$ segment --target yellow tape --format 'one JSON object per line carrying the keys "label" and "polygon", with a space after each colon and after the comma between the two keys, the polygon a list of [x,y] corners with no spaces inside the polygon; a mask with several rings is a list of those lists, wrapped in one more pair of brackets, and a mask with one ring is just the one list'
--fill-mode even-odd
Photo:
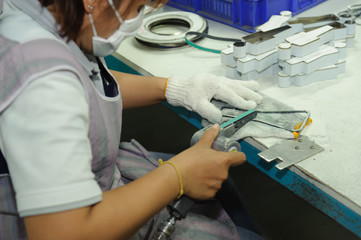
{"label": "yellow tape", "polygon": [[[300,129],[301,125],[302,127],[303,122],[301,122],[297,124],[294,128],[296,130]],[[312,123],[312,119],[310,118],[309,118],[306,123],[305,126],[305,127],[311,124]],[[300,133],[301,132],[293,132],[295,138],[299,138],[298,137]]]}

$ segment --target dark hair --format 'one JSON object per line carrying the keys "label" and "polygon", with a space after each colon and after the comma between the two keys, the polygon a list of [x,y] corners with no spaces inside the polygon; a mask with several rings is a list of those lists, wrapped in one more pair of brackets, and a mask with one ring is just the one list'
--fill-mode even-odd
{"label": "dark hair", "polygon": [[[60,26],[59,36],[63,37],[67,37],[67,41],[75,40],[78,36],[80,29],[82,25],[84,16],[85,16],[85,11],[84,6],[82,0],[39,0],[42,5],[46,7],[53,4],[54,9],[59,12],[58,16],[60,16],[56,20]],[[154,0],[151,5],[154,7],[159,8],[163,6],[168,0]],[[121,0],[114,0],[115,7],[119,7]],[[132,9],[130,8],[138,2],[136,1],[132,1],[131,5],[129,3],[128,9]]]}
{"label": "dark hair", "polygon": [[39,0],[42,5],[46,7],[53,4],[56,11],[60,12],[59,18],[55,20],[59,23],[60,29],[59,33],[61,37],[67,37],[68,41],[76,39],[79,33],[81,26],[83,22],[85,11],[82,0]]}

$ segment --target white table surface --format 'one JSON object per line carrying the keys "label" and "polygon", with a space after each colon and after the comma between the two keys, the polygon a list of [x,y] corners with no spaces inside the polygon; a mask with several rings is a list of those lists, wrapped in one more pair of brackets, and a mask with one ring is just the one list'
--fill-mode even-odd
{"label": "white table surface", "polygon": [[[361,132],[360,127],[361,115],[361,27],[358,25],[356,31],[356,41],[354,47],[347,49],[346,66],[346,72],[340,75],[335,79],[318,82],[302,87],[278,88],[276,77],[270,77],[260,80],[261,87],[260,92],[280,101],[296,109],[306,109],[310,111],[313,122],[303,133],[320,145],[324,147],[324,151],[295,165],[291,170],[302,176],[357,213],[361,216]],[[220,75],[225,75],[225,68],[220,61],[220,55],[201,51],[188,46],[172,49],[157,49],[141,45],[133,38],[129,38],[122,43],[115,56],[143,74],[166,77],[173,75],[191,76],[196,73],[203,72],[209,72]],[[314,16],[338,12],[345,9],[348,4],[361,3],[360,0],[328,0],[296,16]],[[212,21],[208,20],[209,26],[209,34],[218,36],[235,37],[242,37],[249,33]],[[198,42],[202,46],[220,49],[225,49],[228,43],[204,39]],[[166,6],[166,11],[178,10]],[[269,145],[269,140],[264,140],[265,146]],[[257,141],[263,142],[262,138]]]}

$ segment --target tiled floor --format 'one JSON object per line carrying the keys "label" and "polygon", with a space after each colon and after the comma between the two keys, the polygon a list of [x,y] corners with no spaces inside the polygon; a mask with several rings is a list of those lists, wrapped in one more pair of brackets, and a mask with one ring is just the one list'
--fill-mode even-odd
{"label": "tiled floor", "polygon": [[[233,168],[230,173],[243,196],[247,206],[250,211],[254,221],[260,229],[265,238],[269,240],[361,240],[330,218],[307,203],[279,184],[247,163],[243,165]],[[167,109],[162,104],[150,107],[128,110],[124,111],[123,131],[122,140],[128,140],[133,137],[149,150],[162,152],[177,153],[183,150],[189,146],[189,142],[193,134],[197,129]]]}

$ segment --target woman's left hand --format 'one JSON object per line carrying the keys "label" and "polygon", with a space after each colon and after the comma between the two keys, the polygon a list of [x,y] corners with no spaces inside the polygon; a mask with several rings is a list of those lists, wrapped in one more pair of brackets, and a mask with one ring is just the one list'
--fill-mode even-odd
{"label": "woman's left hand", "polygon": [[166,92],[165,97],[170,104],[174,106],[182,106],[189,110],[197,112],[204,118],[213,123],[219,123],[222,118],[222,114],[220,110],[210,102],[213,98],[227,103],[237,108],[246,110],[253,109],[263,100],[260,94],[256,93],[259,87],[258,83],[254,81],[249,81],[233,80],[222,76],[218,76],[208,73],[200,73],[191,78],[187,78],[176,76],[169,78],[166,88]]}

